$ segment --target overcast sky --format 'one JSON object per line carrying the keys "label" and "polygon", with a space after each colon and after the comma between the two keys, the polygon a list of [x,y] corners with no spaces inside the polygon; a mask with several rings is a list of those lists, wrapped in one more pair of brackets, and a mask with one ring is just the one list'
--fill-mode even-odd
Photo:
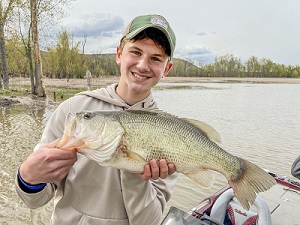
{"label": "overcast sky", "polygon": [[216,56],[231,54],[244,60],[248,59],[252,56],[269,59],[274,62],[289,65],[300,65],[300,0],[180,0],[153,0],[149,1],[139,0],[75,0],[66,11],[68,15],[62,22],[69,31],[74,33],[75,40],[84,40],[83,36],[86,35],[86,53],[115,53],[115,49],[118,44],[125,26],[136,16],[144,14],[161,14],[168,20],[177,37],[177,43],[174,57],[206,62],[212,62]]}

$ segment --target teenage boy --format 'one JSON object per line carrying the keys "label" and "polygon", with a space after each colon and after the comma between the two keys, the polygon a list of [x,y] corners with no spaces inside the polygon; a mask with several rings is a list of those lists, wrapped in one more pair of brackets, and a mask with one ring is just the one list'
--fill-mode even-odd
{"label": "teenage boy", "polygon": [[116,51],[116,61],[120,68],[121,77],[118,83],[97,90],[80,93],[60,104],[47,123],[40,142],[35,148],[33,152],[20,166],[16,180],[16,190],[23,202],[30,208],[35,208],[45,205],[54,197],[54,208],[50,224],[69,225],[79,224],[124,225],[157,225],[161,221],[162,213],[176,183],[177,175],[173,164],[168,164],[164,159],[158,160],[153,158],[144,169],[144,173],[139,175],[109,167],[102,167],[80,154],[56,148],[56,144],[63,134],[64,126],[64,121],[68,113],[74,113],[86,110],[92,111],[103,110],[120,110],[150,108],[157,108],[156,104],[151,94],[151,88],[157,84],[170,70],[172,66],[172,58],[176,41],[174,33],[166,19],[159,15],[145,15],[134,18],[127,27]]}

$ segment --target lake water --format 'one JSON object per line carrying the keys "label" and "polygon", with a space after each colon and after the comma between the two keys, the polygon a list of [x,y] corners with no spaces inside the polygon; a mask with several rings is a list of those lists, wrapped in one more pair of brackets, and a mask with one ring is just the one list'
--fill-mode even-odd
{"label": "lake water", "polygon": [[[153,93],[161,109],[181,117],[197,119],[209,124],[219,132],[222,138],[221,147],[233,154],[251,161],[279,175],[286,175],[290,177],[290,168],[293,161],[300,153],[300,84],[267,84],[235,83],[195,83],[191,84],[177,84],[175,89],[173,84],[161,86]],[[0,224],[48,224],[53,202],[41,208],[33,210],[29,209],[20,201],[15,192],[14,185],[15,174],[22,161],[28,156],[39,139],[43,128],[47,120],[51,115],[57,104],[48,102],[42,107],[22,106],[15,106],[7,108],[0,108],[0,141],[0,181]],[[214,192],[226,183],[224,176],[216,174],[216,182],[210,190],[203,190],[184,176],[180,177],[171,200],[168,204],[168,207],[172,205],[187,211],[193,207],[203,198]]]}

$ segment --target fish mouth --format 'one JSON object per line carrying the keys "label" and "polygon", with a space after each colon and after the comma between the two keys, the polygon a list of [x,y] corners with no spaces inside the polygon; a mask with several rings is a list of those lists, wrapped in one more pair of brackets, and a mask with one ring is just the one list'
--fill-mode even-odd
{"label": "fish mouth", "polygon": [[79,122],[77,116],[76,118],[76,114],[68,114],[67,118],[66,119],[66,127],[65,125],[66,129],[64,130],[66,130],[65,134],[68,136],[77,137],[80,131],[80,126],[78,126]]}
{"label": "fish mouth", "polygon": [[67,150],[76,150],[78,149],[74,146],[78,146],[78,144],[79,140],[77,138],[80,133],[81,129],[81,127],[78,122],[78,119],[75,114],[68,114],[67,118],[66,116],[65,126],[65,130],[63,136],[59,142],[57,143],[56,147]]}

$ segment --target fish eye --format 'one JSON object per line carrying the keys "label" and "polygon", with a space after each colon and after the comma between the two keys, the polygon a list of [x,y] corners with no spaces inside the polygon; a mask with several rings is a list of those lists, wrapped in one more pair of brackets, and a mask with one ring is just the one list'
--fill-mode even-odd
{"label": "fish eye", "polygon": [[91,113],[87,112],[86,111],[83,115],[84,120],[85,119],[87,119],[91,118]]}

